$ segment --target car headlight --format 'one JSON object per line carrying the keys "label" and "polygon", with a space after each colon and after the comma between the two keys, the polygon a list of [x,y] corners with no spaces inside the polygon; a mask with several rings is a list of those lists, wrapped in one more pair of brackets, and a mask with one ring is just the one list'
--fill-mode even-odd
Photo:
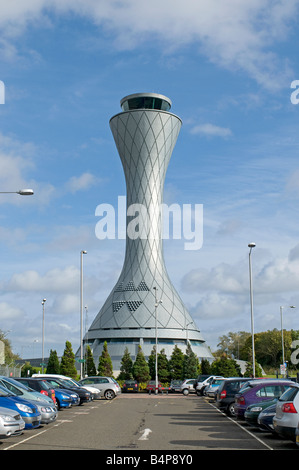
{"label": "car headlight", "polygon": [[62,397],[65,401],[66,400],[70,397],[67,395],[62,395]]}
{"label": "car headlight", "polygon": [[255,407],[250,408],[250,411],[257,412],[262,411],[263,408],[259,406],[255,406]]}
{"label": "car headlight", "polygon": [[33,413],[33,410],[28,406],[23,404],[17,403],[16,405],[20,411],[22,411],[28,413]]}
{"label": "car headlight", "polygon": [[0,420],[1,420],[7,423],[12,422],[16,421],[14,420],[16,419],[12,416],[8,415],[1,415]]}
{"label": "car headlight", "polygon": [[46,413],[53,412],[53,409],[50,407],[46,406],[42,406],[41,409],[41,411]]}

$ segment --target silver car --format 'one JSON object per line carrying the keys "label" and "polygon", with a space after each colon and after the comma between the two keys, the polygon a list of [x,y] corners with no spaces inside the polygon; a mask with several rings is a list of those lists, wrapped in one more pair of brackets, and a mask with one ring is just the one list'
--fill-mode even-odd
{"label": "silver car", "polygon": [[58,413],[56,406],[52,399],[30,388],[25,385],[18,382],[13,379],[1,376],[0,379],[0,385],[8,390],[12,393],[17,396],[25,399],[29,401],[36,406],[41,415],[41,424],[48,424],[55,421],[57,419]]}
{"label": "silver car", "polygon": [[180,391],[185,395],[187,395],[190,393],[195,393],[194,384],[196,380],[197,379],[187,379],[183,381],[180,387]]}
{"label": "silver car", "polygon": [[121,393],[121,389],[119,385],[116,380],[112,377],[93,376],[87,377],[83,379],[78,382],[81,386],[85,386],[90,385],[100,390],[100,396],[106,399],[112,399]]}
{"label": "silver car", "polygon": [[276,405],[276,413],[273,419],[273,423],[274,429],[279,435],[294,441],[296,440],[296,429],[298,425],[299,421],[299,384],[293,383],[278,399]]}
{"label": "silver car", "polygon": [[0,407],[0,438],[15,436],[21,434],[25,427],[25,423],[24,421],[19,413],[11,409]]}

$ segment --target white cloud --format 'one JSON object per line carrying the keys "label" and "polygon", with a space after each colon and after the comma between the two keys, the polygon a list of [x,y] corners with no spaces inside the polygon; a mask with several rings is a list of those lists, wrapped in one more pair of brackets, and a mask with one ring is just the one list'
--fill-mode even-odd
{"label": "white cloud", "polygon": [[221,127],[214,125],[210,123],[206,123],[206,124],[197,125],[192,128],[190,132],[192,133],[190,134],[199,134],[207,136],[211,136],[226,137],[233,135],[232,134],[231,130],[228,128]]}
{"label": "white cloud", "polygon": [[23,317],[23,313],[21,309],[10,304],[6,302],[1,302],[0,305],[0,320],[2,321],[13,320],[22,319]]}
{"label": "white cloud", "polygon": [[69,266],[63,269],[57,268],[50,270],[43,276],[34,270],[29,270],[22,273],[14,274],[7,284],[6,289],[8,291],[50,292],[73,292],[79,289],[79,269],[73,266]]}
{"label": "white cloud", "polygon": [[86,172],[84,173],[78,177],[74,176],[70,178],[68,182],[66,184],[66,188],[73,193],[77,192],[77,191],[89,189],[89,188],[97,183],[98,180],[99,179],[90,173]]}
{"label": "white cloud", "polygon": [[203,0],[184,0],[165,0],[161,2],[157,0],[150,2],[143,0],[115,1],[95,0],[52,0],[51,5],[45,0],[16,0],[12,3],[1,0],[0,5],[1,10],[0,23],[5,40],[10,40],[29,26],[50,25],[49,12],[64,14],[71,12],[88,18],[97,25],[110,32],[114,39],[114,45],[120,49],[137,48],[146,40],[163,42],[167,51],[191,44],[197,44],[199,52],[205,55],[213,62],[223,67],[235,70],[237,69],[245,71],[259,83],[269,89],[274,89],[276,85],[281,85],[289,71],[287,66],[270,50],[274,43],[285,39],[295,21],[298,10],[298,0],[277,0],[274,5],[272,0],[253,0],[246,2],[239,0],[211,0],[207,2]]}

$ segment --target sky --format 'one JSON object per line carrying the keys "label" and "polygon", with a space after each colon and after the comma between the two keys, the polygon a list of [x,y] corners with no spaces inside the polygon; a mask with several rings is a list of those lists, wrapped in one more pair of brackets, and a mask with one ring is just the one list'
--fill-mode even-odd
{"label": "sky", "polygon": [[[169,276],[210,348],[215,352],[220,337],[230,332],[251,331],[248,243],[257,243],[251,254],[252,265],[254,332],[280,329],[280,306],[283,306],[283,326],[287,329],[299,329],[299,234],[298,230],[299,178],[299,92],[298,22],[299,0],[196,0],[151,0],[25,0],[0,1],[0,107],[0,328],[11,342],[13,352],[25,358],[42,356],[42,301],[45,297],[45,356],[54,348],[60,356],[68,340],[77,351],[80,339],[80,251],[87,250],[83,258],[84,292],[84,329],[90,325],[117,281],[124,261],[125,239],[99,239],[96,234],[96,208],[101,204],[111,204],[117,212],[118,198],[126,194],[123,170],[109,126],[110,118],[121,111],[120,100],[127,95],[140,92],[160,93],[172,99],[171,111],[182,119],[183,124],[166,175],[163,201],[168,204],[201,204],[203,209],[202,244],[197,250],[186,250],[184,238],[164,240],[164,257]],[[23,188],[33,188],[34,196],[12,194]]]}

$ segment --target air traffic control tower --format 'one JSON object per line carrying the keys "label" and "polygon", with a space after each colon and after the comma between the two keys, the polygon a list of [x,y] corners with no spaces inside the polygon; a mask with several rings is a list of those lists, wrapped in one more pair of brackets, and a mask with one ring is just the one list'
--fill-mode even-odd
{"label": "air traffic control tower", "polygon": [[194,322],[171,282],[165,267],[163,256],[161,215],[160,208],[162,203],[165,175],[181,126],[181,119],[170,112],[171,102],[167,97],[154,93],[139,93],[127,96],[121,100],[122,111],[110,119],[110,126],[123,167],[126,181],[127,197],[127,208],[134,208],[133,204],[138,204],[145,208],[144,216],[150,215],[150,224],[145,216],[143,227],[147,227],[146,235],[135,237],[133,233],[129,234],[129,224],[132,218],[129,214],[126,219],[127,229],[125,259],[119,278],[103,306],[90,327],[84,339],[91,347],[96,364],[102,352],[104,341],[107,341],[109,353],[113,363],[113,371],[119,370],[125,347],[127,347],[134,362],[140,344],[146,359],[150,354],[158,338],[158,353],[163,349],[169,359],[176,344],[184,352],[189,341],[193,351],[199,358],[212,358],[211,353]]}

